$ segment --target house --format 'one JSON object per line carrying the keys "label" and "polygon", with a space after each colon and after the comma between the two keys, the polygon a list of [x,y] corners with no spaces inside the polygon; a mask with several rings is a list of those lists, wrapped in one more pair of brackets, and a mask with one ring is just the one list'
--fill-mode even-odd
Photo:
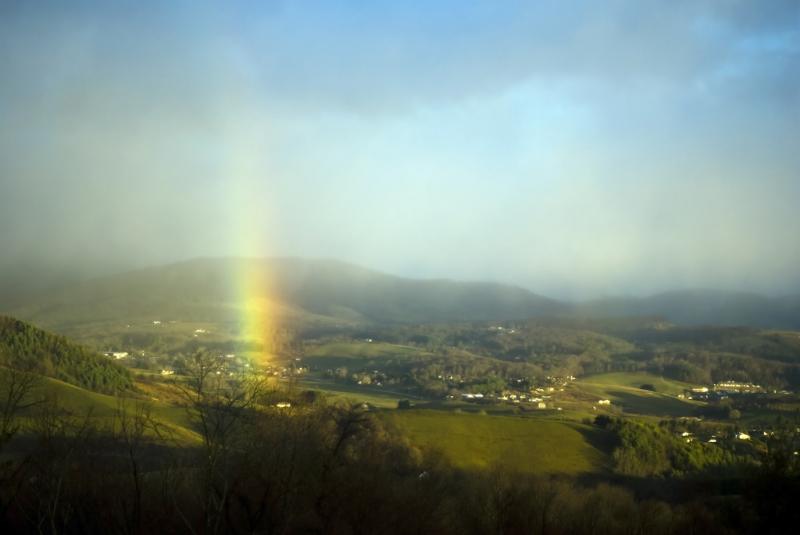
{"label": "house", "polygon": [[285,408],[289,408],[291,407],[291,403],[289,402],[277,402],[275,406],[282,409]]}
{"label": "house", "polygon": [[547,407],[545,402],[540,402],[537,404],[537,408],[540,409],[546,409]]}
{"label": "house", "polygon": [[160,372],[161,375],[164,376],[174,375],[175,371],[171,369],[162,369]]}
{"label": "house", "polygon": [[740,440],[750,440],[750,438],[751,438],[749,434],[742,432],[741,432],[737,434],[737,438]]}
{"label": "house", "polygon": [[106,351],[105,356],[110,357],[112,357],[117,360],[128,358],[129,354],[128,352],[107,352]]}
{"label": "house", "polygon": [[602,399],[597,402],[598,405],[610,405],[611,403],[612,402],[608,399]]}

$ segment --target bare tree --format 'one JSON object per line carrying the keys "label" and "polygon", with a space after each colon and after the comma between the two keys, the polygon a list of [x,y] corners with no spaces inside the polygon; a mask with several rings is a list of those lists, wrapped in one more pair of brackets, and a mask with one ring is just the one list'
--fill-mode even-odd
{"label": "bare tree", "polygon": [[224,359],[204,351],[198,351],[191,358],[189,364],[189,381],[182,389],[188,413],[195,423],[203,441],[203,456],[201,498],[205,529],[212,533],[220,532],[231,489],[231,461],[236,448],[236,441],[241,438],[241,433],[247,418],[251,416],[264,390],[265,380],[255,374],[240,374],[227,371]]}
{"label": "bare tree", "polygon": [[20,428],[19,415],[22,411],[40,403],[42,401],[31,399],[31,394],[41,383],[40,376],[13,368],[2,368],[0,372],[0,450],[16,435]]}
{"label": "bare tree", "polygon": [[142,466],[144,451],[154,439],[163,440],[167,438],[164,426],[153,417],[150,406],[140,401],[135,402],[132,407],[126,398],[118,398],[117,406],[113,423],[112,436],[124,448],[132,492],[132,503],[127,503],[124,499],[121,505],[124,519],[123,525],[129,533],[137,533],[142,531],[142,501],[143,495]]}

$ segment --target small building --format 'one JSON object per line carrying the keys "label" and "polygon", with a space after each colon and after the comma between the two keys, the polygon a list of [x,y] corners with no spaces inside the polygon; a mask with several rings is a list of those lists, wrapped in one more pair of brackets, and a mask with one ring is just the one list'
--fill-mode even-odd
{"label": "small building", "polygon": [[751,438],[749,434],[742,432],[741,432],[737,434],[737,438],[740,440],[750,440],[750,438]]}
{"label": "small building", "polygon": [[540,409],[546,409],[547,407],[545,402],[540,402],[537,404],[537,408]]}
{"label": "small building", "polygon": [[605,405],[607,406],[611,404],[611,401],[608,399],[602,399],[597,402],[598,405]]}
{"label": "small building", "polygon": [[291,403],[287,401],[283,401],[285,402],[280,402],[276,403],[275,407],[282,409],[291,407]]}

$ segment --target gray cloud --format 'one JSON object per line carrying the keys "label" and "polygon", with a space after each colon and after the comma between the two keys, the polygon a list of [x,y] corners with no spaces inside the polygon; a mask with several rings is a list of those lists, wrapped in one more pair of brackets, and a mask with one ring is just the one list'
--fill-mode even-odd
{"label": "gray cloud", "polygon": [[411,276],[447,276],[515,282],[545,292],[578,297],[608,293],[641,293],[686,286],[712,286],[782,293],[799,291],[800,227],[793,203],[800,193],[800,31],[797,2],[730,2],[621,2],[599,5],[460,3],[433,8],[428,3],[306,8],[294,3],[233,7],[169,4],[165,7],[4,5],[0,23],[0,214],[2,265],[33,261],[72,271],[98,272],[205,255],[240,254],[289,254],[336,257]]}

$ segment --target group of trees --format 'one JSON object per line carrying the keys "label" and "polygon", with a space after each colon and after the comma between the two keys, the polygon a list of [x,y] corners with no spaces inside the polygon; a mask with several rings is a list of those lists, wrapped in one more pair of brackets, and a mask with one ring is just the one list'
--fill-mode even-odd
{"label": "group of trees", "polygon": [[81,346],[69,342],[66,338],[52,334],[10,317],[0,316],[0,366],[25,370],[42,375],[52,377],[94,391],[109,393],[132,389],[133,384],[130,372],[106,358]]}
{"label": "group of trees", "polygon": [[595,419],[596,424],[612,432],[616,442],[612,455],[615,472],[626,476],[647,477],[682,476],[688,474],[697,474],[705,470],[711,470],[715,473],[726,472],[730,474],[738,474],[741,470],[754,464],[756,460],[753,456],[738,456],[729,450],[692,439],[688,442],[666,420],[661,426],[629,419],[600,416]]}

